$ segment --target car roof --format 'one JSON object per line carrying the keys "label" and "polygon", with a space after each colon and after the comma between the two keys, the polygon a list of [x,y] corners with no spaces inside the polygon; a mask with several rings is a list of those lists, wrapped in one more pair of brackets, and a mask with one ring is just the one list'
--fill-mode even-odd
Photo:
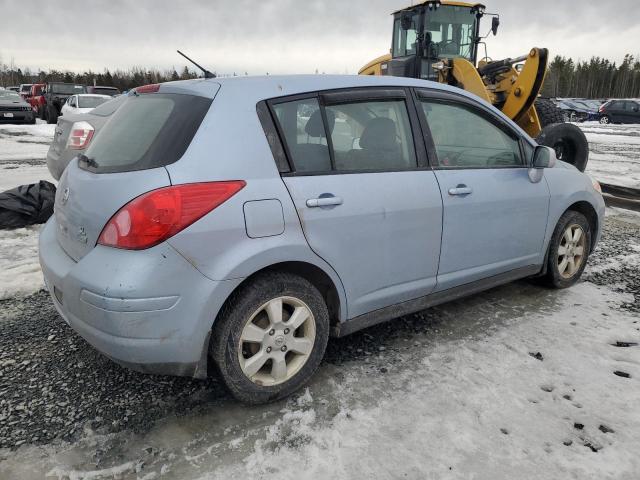
{"label": "car roof", "polygon": [[87,94],[75,94],[75,96],[82,97],[90,97],[105,98],[109,99],[114,98],[108,95],[98,94],[94,94],[91,93]]}
{"label": "car roof", "polygon": [[519,126],[492,105],[479,97],[462,89],[432,81],[402,77],[366,75],[319,75],[285,75],[241,76],[220,78],[184,80],[160,84],[160,93],[175,93],[194,94],[210,98],[215,98],[219,94],[227,98],[232,97],[235,102],[244,105],[250,104],[255,106],[258,102],[273,98],[326,90],[365,87],[421,87],[439,91],[455,93],[483,104],[493,110],[495,114],[501,117],[508,122],[523,135],[527,135]]}
{"label": "car roof", "polygon": [[315,91],[346,88],[369,87],[420,87],[452,92],[477,99],[478,97],[460,89],[436,82],[402,77],[363,75],[268,75],[264,76],[242,76],[221,78],[185,80],[165,83],[161,84],[161,91],[167,91],[175,89],[183,90],[190,90],[199,95],[214,97],[218,88],[211,88],[214,83],[226,91],[238,89],[242,91],[242,95],[256,102],[266,99]]}

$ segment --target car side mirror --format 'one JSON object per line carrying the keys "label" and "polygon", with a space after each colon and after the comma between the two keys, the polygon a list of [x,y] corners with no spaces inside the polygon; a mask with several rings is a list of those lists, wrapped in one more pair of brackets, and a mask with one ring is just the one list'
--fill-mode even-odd
{"label": "car side mirror", "polygon": [[497,35],[499,24],[500,26],[500,21],[499,17],[495,16],[492,19],[492,23],[491,30],[494,36]]}
{"label": "car side mirror", "polygon": [[535,169],[553,168],[555,166],[557,158],[556,153],[554,149],[548,146],[538,145],[534,151],[531,167]]}

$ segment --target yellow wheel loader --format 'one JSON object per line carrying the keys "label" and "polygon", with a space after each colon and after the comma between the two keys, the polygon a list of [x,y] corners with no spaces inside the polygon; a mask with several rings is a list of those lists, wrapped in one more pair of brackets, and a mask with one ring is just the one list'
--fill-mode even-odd
{"label": "yellow wheel loader", "polygon": [[[526,55],[494,61],[487,57],[484,39],[490,34],[496,35],[500,21],[497,14],[487,13],[485,5],[449,0],[427,0],[393,13],[393,30],[390,54],[379,57],[365,65],[358,73],[364,75],[387,75],[417,78],[445,83],[468,91],[494,105],[540,143],[555,148],[559,159],[572,164],[584,172],[588,158],[588,143],[582,131],[574,125],[565,123],[562,111],[550,100],[538,98],[547,71],[548,51],[544,48],[532,48]],[[491,30],[483,37],[480,33],[480,23],[484,16],[492,16]],[[484,58],[477,60],[480,47],[484,47]]]}

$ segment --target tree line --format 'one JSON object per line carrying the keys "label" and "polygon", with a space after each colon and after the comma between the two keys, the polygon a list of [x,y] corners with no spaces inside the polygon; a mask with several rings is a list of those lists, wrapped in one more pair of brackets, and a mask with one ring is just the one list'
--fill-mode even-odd
{"label": "tree line", "polygon": [[602,99],[613,98],[640,98],[640,61],[631,55],[627,54],[619,65],[606,59],[598,57],[593,57],[588,61],[580,61],[576,62],[569,58],[557,56],[550,62],[545,82],[542,91],[542,96],[553,97],[590,98]]}
{"label": "tree line", "polygon": [[[599,98],[640,98],[640,60],[631,55],[627,54],[619,65],[604,58],[593,57],[588,61],[575,61],[571,58],[557,56],[550,62],[545,82],[541,94],[548,97]],[[200,73],[190,70],[186,65],[179,74],[175,68],[167,70],[147,69],[136,67],[126,70],[105,71],[101,73],[91,71],[79,72],[51,70],[47,71],[41,70],[34,72],[28,68],[22,69],[7,65],[0,59],[0,86],[12,86],[24,83],[38,83],[57,81],[90,85],[113,86],[123,91],[142,85],[177,80],[197,78]]]}
{"label": "tree line", "polygon": [[81,73],[69,71],[61,71],[53,69],[48,71],[40,70],[34,72],[27,68],[12,68],[0,61],[0,86],[16,86],[22,83],[32,83],[61,82],[103,86],[112,86],[117,88],[121,91],[125,91],[135,87],[148,84],[197,78],[199,75],[185,66],[179,74],[175,69],[166,70],[147,69],[136,67],[126,70],[119,70],[111,71],[107,69],[102,73],[87,71]]}

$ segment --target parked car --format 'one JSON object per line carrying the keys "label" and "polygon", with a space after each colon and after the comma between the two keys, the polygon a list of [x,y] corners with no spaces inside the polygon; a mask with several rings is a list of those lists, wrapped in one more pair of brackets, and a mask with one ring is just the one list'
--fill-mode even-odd
{"label": "parked car", "polygon": [[35,116],[29,104],[17,93],[15,91],[2,89],[0,92],[0,123],[27,123],[31,124],[35,123]]}
{"label": "parked car", "polygon": [[87,93],[93,94],[108,95],[113,97],[121,94],[118,88],[113,87],[99,86],[87,86]]}
{"label": "parked car", "polygon": [[61,112],[62,107],[70,96],[77,94],[81,94],[86,93],[86,86],[77,84],[57,82],[52,82],[45,84],[38,84],[39,91],[32,90],[32,95],[30,102],[42,120],[46,120],[50,124],[55,124]]}
{"label": "parked car", "polygon": [[77,114],[82,113],[88,113],[93,109],[112,99],[113,97],[106,95],[80,94],[70,96],[62,107],[61,110],[61,115]]}
{"label": "parked car", "polygon": [[29,96],[32,84],[21,84],[19,87],[19,91],[18,93],[24,98],[26,98],[28,96]]}
{"label": "parked car", "polygon": [[29,93],[25,96],[25,100],[31,105],[32,109],[35,113],[36,117],[45,120],[45,107],[46,103],[44,95],[44,91],[46,86],[43,82],[38,84],[33,84],[30,89]]}
{"label": "parked car", "polygon": [[590,120],[598,119],[597,109],[588,104],[584,101],[577,99],[558,99],[557,104],[564,112],[566,121],[571,122],[582,122]]}
{"label": "parked car", "polygon": [[86,150],[97,133],[124,101],[126,97],[121,96],[110,100],[93,109],[89,113],[73,114],[66,114],[59,117],[55,128],[54,137],[47,154],[47,167],[54,179],[59,180],[64,170],[72,159],[81,154]]}
{"label": "parked car", "polygon": [[636,100],[610,100],[602,105],[599,110],[601,124],[618,123],[636,123],[640,124],[640,103]]}
{"label": "parked car", "polygon": [[[230,391],[244,403],[262,403],[285,397],[303,385],[319,366],[330,334],[340,336],[418,310],[520,278],[540,275],[550,287],[565,288],[577,282],[601,233],[605,207],[596,182],[570,165],[556,160],[553,148],[540,146],[500,111],[460,89],[411,78],[313,75],[252,77],[183,81],[141,87],[127,97],[82,155],[70,163],[60,179],[53,218],[44,227],[39,240],[40,260],[52,301],[66,322],[97,349],[118,363],[144,372],[206,377],[210,357]],[[298,132],[298,117],[309,115],[303,132]]]}

